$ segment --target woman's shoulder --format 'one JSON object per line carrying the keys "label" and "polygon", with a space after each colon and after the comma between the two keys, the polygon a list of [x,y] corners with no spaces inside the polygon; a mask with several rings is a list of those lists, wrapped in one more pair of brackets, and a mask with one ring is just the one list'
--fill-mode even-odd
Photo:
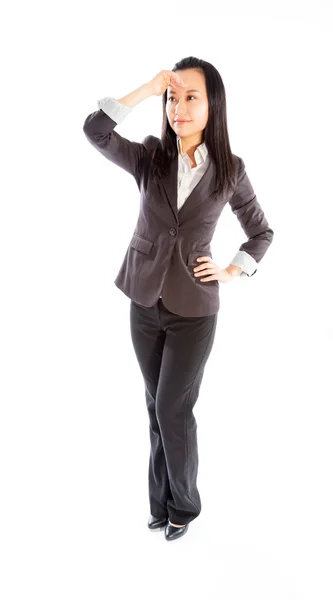
{"label": "woman's shoulder", "polygon": [[232,154],[232,155],[234,159],[236,168],[236,172],[239,174],[242,170],[243,169],[245,169],[245,164],[243,159],[239,156],[235,154]]}
{"label": "woman's shoulder", "polygon": [[146,146],[147,149],[153,149],[157,147],[161,144],[161,142],[160,138],[157,137],[152,135],[148,135],[143,139],[142,143]]}
{"label": "woman's shoulder", "polygon": [[237,165],[239,165],[244,162],[242,158],[239,156],[233,153],[232,155]]}

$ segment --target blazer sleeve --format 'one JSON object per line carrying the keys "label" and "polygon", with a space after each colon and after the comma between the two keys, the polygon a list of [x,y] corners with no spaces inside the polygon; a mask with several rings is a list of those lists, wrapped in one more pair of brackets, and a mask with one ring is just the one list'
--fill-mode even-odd
{"label": "blazer sleeve", "polygon": [[[239,166],[237,183],[233,194],[229,201],[231,209],[238,219],[244,232],[248,238],[246,242],[242,243],[236,256],[246,258],[248,266],[255,265],[261,261],[273,239],[274,233],[268,222],[260,205],[245,169],[245,165],[243,159],[239,157]],[[241,273],[242,276],[253,276],[257,270],[256,268],[251,274],[244,272]]]}
{"label": "blazer sleeve", "polygon": [[115,129],[117,125],[131,109],[126,110],[127,107],[119,103],[112,98],[106,98],[98,102],[100,109],[88,115],[83,124],[83,132],[90,143],[106,158],[129,173],[135,178],[139,187],[140,184],[140,176],[142,163],[147,153],[147,141],[151,136],[145,137],[142,143],[131,141],[120,135]]}

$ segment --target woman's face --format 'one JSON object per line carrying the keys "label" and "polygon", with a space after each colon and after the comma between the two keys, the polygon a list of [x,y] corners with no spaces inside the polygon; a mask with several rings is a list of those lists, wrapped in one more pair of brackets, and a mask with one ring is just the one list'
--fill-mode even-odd
{"label": "woman's face", "polygon": [[171,127],[181,138],[201,136],[201,132],[205,129],[208,119],[208,101],[204,74],[200,71],[195,69],[176,70],[186,85],[186,87],[181,87],[173,85],[168,86],[167,91],[166,112],[169,123]]}

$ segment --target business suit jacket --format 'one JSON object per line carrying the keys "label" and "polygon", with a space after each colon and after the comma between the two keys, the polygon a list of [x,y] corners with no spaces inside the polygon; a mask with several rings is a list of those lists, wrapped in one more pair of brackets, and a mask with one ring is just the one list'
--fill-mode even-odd
{"label": "business suit jacket", "polygon": [[142,143],[129,141],[114,130],[117,123],[99,108],[85,119],[83,130],[88,140],[103,156],[135,177],[140,193],[140,208],[137,223],[121,266],[114,283],[125,294],[135,302],[148,307],[154,305],[161,295],[163,303],[170,312],[187,317],[207,316],[217,313],[220,307],[218,280],[202,282],[194,276],[193,266],[201,264],[195,260],[200,256],[209,256],[213,259],[210,245],[220,214],[228,201],[248,238],[239,248],[249,254],[259,263],[272,241],[273,233],[260,206],[245,170],[244,160],[234,154],[238,165],[238,176],[235,188],[221,201],[214,192],[216,181],[216,170],[214,162],[210,160],[206,171],[179,211],[177,207],[177,181],[178,155],[171,161],[169,174],[157,184],[153,182],[150,173],[151,157],[156,146],[161,143],[160,139],[151,135],[146,136]]}

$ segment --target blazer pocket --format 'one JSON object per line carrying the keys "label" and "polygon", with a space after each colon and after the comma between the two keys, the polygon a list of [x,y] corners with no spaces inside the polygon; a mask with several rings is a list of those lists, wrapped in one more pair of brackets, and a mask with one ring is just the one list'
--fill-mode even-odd
{"label": "blazer pocket", "polygon": [[153,242],[143,237],[136,233],[134,233],[131,241],[130,244],[131,247],[147,255],[150,251],[153,245]]}

